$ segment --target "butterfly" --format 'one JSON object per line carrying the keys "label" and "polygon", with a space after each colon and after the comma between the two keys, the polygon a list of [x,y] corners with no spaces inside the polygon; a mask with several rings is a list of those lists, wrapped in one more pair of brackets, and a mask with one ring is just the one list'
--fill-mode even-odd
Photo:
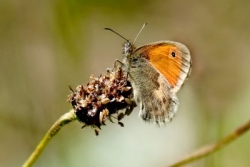
{"label": "butterfly", "polygon": [[[156,122],[157,124],[171,121],[178,109],[179,101],[176,94],[187,79],[191,72],[191,64],[192,64],[190,52],[188,48],[184,45],[178,42],[170,41],[160,41],[152,43],[146,44],[137,48],[135,47],[134,42],[132,43],[128,40],[122,36],[111,29],[107,28],[105,29],[110,30],[117,34],[126,40],[123,47],[123,55],[124,57],[122,63],[124,68],[128,73],[128,79],[131,83],[134,91],[134,98],[140,109],[139,114],[140,117],[147,122]],[[137,38],[139,34],[146,24],[144,25],[138,34],[136,38]]]}

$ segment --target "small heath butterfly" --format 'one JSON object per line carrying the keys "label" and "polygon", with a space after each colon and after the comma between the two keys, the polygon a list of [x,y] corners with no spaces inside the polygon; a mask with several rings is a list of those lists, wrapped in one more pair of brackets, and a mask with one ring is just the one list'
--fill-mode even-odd
{"label": "small heath butterfly", "polygon": [[[148,122],[156,122],[157,124],[171,121],[178,108],[179,102],[176,94],[190,74],[191,70],[191,57],[189,49],[184,45],[180,43],[171,41],[160,41],[144,45],[137,48],[134,46],[134,42],[132,43],[128,40],[122,36],[111,29],[105,28],[117,34],[126,40],[123,49],[123,53],[124,57],[122,65],[128,73],[128,79],[131,83],[134,90],[134,97],[136,101],[140,108],[139,116],[144,120]],[[142,28],[138,34],[136,38],[142,30],[146,24],[144,24]]]}

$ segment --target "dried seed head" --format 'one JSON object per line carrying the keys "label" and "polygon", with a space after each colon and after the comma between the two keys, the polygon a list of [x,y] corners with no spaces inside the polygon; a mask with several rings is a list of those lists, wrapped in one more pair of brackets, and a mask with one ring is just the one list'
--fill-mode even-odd
{"label": "dried seed head", "polygon": [[133,90],[130,83],[127,79],[127,74],[120,68],[115,69],[107,70],[106,74],[102,75],[98,77],[91,76],[89,82],[85,86],[81,85],[77,86],[75,91],[70,87],[71,93],[68,97],[68,100],[72,105],[75,111],[78,120],[85,124],[83,127],[90,126],[95,129],[96,134],[98,134],[98,127],[100,130],[101,125],[105,125],[105,122],[107,118],[111,121],[111,117],[118,119],[118,124],[123,124],[119,121],[123,118],[121,115],[126,115],[130,114],[135,106],[135,102],[133,100]]}

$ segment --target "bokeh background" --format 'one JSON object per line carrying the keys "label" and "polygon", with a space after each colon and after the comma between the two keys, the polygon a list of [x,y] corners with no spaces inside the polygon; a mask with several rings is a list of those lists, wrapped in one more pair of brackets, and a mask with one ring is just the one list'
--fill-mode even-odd
{"label": "bokeh background", "polygon": [[[106,68],[113,66],[114,60],[122,58],[121,50],[124,40],[110,32],[103,30],[104,27],[110,27],[126,37],[133,40],[143,24],[148,23],[136,42],[137,46],[160,40],[172,40],[182,42],[190,48],[193,61],[193,71],[191,77],[178,94],[180,102],[178,113],[172,122],[165,127],[159,128],[152,124],[148,124],[138,119],[138,109],[135,109],[131,115],[123,120],[124,128],[112,123],[102,128],[97,138],[91,128],[81,129],[81,124],[77,122],[72,123],[64,127],[52,140],[34,166],[58,166],[62,167],[75,166],[95,167],[99,166],[118,167],[150,167],[155,166],[162,167],[172,163],[185,155],[202,146],[220,139],[245,122],[249,120],[250,78],[249,74],[250,52],[250,4],[247,0],[231,1],[202,1],[190,0],[186,1],[174,0],[165,1],[161,0],[127,1],[105,0],[94,1],[78,0],[46,0],[40,1],[0,0],[0,129],[1,133],[0,152],[0,166],[21,166],[53,123],[72,107],[66,100],[69,93],[68,84],[75,88],[78,84],[87,83],[91,74],[98,75],[105,72]],[[250,165],[250,134],[249,132],[236,141],[217,153],[187,166],[225,167],[232,166],[245,167]]]}

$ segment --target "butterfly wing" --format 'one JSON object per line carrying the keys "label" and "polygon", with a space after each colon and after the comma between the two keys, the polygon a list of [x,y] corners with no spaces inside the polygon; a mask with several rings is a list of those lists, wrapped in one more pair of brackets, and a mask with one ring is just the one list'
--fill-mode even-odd
{"label": "butterfly wing", "polygon": [[165,122],[171,120],[177,110],[179,102],[177,97],[175,93],[178,91],[188,76],[190,72],[191,63],[191,59],[189,51],[185,46],[179,43],[168,41],[159,42],[150,44],[137,48],[129,58],[130,69],[129,70],[129,79],[133,85],[134,89],[134,93],[136,101],[140,104],[140,116],[146,121]]}
{"label": "butterfly wing", "polygon": [[167,81],[170,87],[172,92],[176,93],[181,87],[190,74],[191,70],[191,59],[190,52],[186,46],[180,43],[171,41],[161,41],[163,42],[159,42],[146,45],[142,46],[135,50],[135,54],[139,53],[142,57],[146,58],[153,67],[161,74],[162,74]]}

